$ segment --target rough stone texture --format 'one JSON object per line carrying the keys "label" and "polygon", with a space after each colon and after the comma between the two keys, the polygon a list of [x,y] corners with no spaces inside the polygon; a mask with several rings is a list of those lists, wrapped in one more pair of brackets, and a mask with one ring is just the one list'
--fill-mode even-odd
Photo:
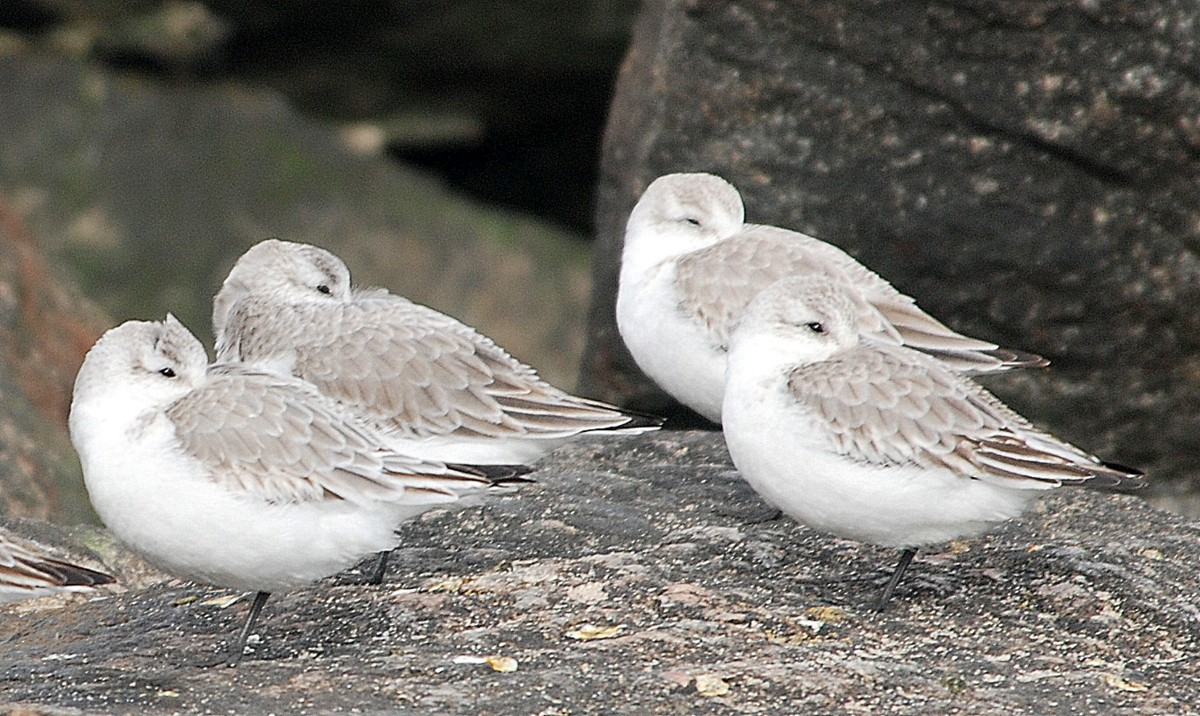
{"label": "rough stone texture", "polygon": [[76,456],[68,440],[66,426],[75,374],[86,352],[109,320],[47,264],[46,257],[37,249],[5,191],[0,186],[0,515],[32,516],[75,522],[92,518]]}
{"label": "rough stone texture", "polygon": [[106,71],[88,63],[36,56],[0,57],[0,186],[40,247],[70,270],[70,275],[118,321],[174,314],[211,346],[211,299],[235,258],[249,245],[272,236],[324,245],[346,259],[357,282],[384,286],[474,325],[558,384],[573,384],[583,340],[582,325],[588,291],[585,248],[563,232],[527,218],[484,208],[451,192],[429,176],[394,164],[382,156],[356,156],[335,131],[297,115],[275,94],[223,86],[168,86]]}
{"label": "rough stone texture", "polygon": [[[486,506],[435,512],[403,529],[403,545],[382,588],[330,582],[269,601],[252,654],[235,670],[197,665],[218,657],[248,609],[245,600],[229,608],[207,601],[224,593],[174,581],[130,589],[101,600],[35,603],[0,611],[0,703],[0,708],[56,713],[275,713],[288,712],[556,714],[798,713],[1188,714],[1200,697],[1197,526],[1126,496],[1064,491],[985,538],[920,555],[889,610],[880,616],[867,608],[895,554],[818,535],[786,519],[776,520],[734,472],[719,437],[711,433],[663,433],[625,441],[580,443],[557,452],[518,494],[489,500]],[[513,658],[516,671],[494,671],[484,658],[502,668]]]}
{"label": "rough stone texture", "polygon": [[581,232],[589,228],[599,141],[615,68],[620,62],[638,0],[563,0],[535,3],[506,0],[461,0],[457,2],[314,2],[310,0],[13,0],[0,4],[0,27],[15,30],[9,39],[179,81],[220,78],[273,88],[288,97],[302,112],[329,119],[371,122],[399,154],[437,169],[474,196],[566,223]]}
{"label": "rough stone texture", "polygon": [[724,175],[743,191],[749,220],[800,229],[841,246],[959,330],[1048,356],[1050,370],[990,382],[1015,408],[1100,455],[1149,470],[1157,494],[1200,487],[1200,313],[1192,309],[1200,300],[1200,123],[1200,38],[1193,25],[1200,7],[1194,0],[1141,2],[888,1],[651,0],[644,7],[611,109],[598,196],[598,250],[583,389],[594,397],[662,410],[663,398],[632,365],[619,342],[612,318],[622,230],[629,210],[648,181],[666,172],[704,170]]}

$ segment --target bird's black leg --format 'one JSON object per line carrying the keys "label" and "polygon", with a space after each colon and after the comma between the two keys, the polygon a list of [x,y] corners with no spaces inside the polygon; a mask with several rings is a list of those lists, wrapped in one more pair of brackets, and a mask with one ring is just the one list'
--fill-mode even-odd
{"label": "bird's black leg", "polygon": [[269,597],[270,592],[257,592],[246,621],[237,638],[231,645],[226,666],[235,667],[241,660],[250,633],[262,609]]}
{"label": "bird's black leg", "polygon": [[382,583],[385,575],[390,551],[383,551],[378,553],[378,558],[374,569],[368,578],[366,584],[377,585]]}
{"label": "bird's black leg", "polygon": [[892,574],[879,599],[875,608],[876,612],[882,612],[890,600],[901,578],[911,563],[917,552],[916,548],[907,548],[902,551],[896,567]]}

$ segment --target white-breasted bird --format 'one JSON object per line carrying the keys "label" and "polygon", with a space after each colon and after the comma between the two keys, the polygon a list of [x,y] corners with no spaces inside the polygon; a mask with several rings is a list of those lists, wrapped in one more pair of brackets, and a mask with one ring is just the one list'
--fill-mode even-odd
{"label": "white-breasted bird", "polygon": [[841,286],[856,306],[857,330],[881,342],[919,349],[966,373],[987,373],[1019,367],[1039,367],[1048,364],[1043,358],[959,334],[921,310],[913,300],[839,248],[802,233],[772,226],[745,224],[743,202],[737,189],[720,177],[702,172],[663,175],[649,185],[630,214],[625,234],[616,311],[619,332],[639,367],[672,397],[709,419],[720,423],[726,356],[732,329],[751,300],[763,289],[786,276],[822,275]]}
{"label": "white-breasted bird", "polygon": [[368,555],[392,549],[397,544],[396,527],[402,521],[493,484],[486,471],[410,457],[386,448],[384,439],[373,428],[305,382],[236,364],[210,366],[201,343],[172,316],[161,322],[130,321],[105,333],[89,351],[76,378],[69,422],[71,438],[81,460],[87,491],[98,514],[118,540],[168,573],[223,587],[258,593],[239,637],[231,644],[229,664],[239,661],[254,621],[270,593],[305,585],[351,566]]}
{"label": "white-breasted bird", "polygon": [[586,434],[636,434],[657,428],[662,421],[568,394],[543,381],[532,368],[515,359],[489,339],[451,317],[381,289],[358,291],[351,288],[349,270],[337,256],[316,246],[270,239],[253,246],[239,258],[214,299],[213,316],[218,361],[239,361],[308,380],[322,392],[373,423],[401,452],[433,459],[477,464],[529,463],[572,438]]}
{"label": "white-breasted bird", "polygon": [[978,534],[1023,512],[1035,497],[1059,486],[1126,488],[1141,486],[1141,472],[1106,463],[1036,427],[976,383],[935,358],[905,346],[879,341],[861,329],[860,306],[840,284],[823,276],[783,279],[761,292],[747,308],[731,339],[723,408],[725,440],[738,471],[765,500],[793,518],[820,532],[902,550],[901,558],[878,604],[884,607],[918,547]]}

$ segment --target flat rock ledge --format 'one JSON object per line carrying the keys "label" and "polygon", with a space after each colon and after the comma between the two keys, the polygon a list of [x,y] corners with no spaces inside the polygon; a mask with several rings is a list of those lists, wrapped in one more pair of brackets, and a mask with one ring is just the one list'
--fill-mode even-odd
{"label": "flat rock ledge", "polygon": [[229,605],[228,592],[152,576],[113,555],[111,567],[127,577],[127,586],[95,598],[46,599],[0,609],[0,712],[25,714],[174,713],[706,714],[710,713],[1187,714],[1200,700],[1199,525],[1151,508],[1136,497],[1065,490],[984,538],[922,552],[888,612],[876,615],[868,606],[895,554],[814,533],[770,511],[735,474],[718,433],[663,433],[628,440],[586,441],[557,451],[518,493],[455,511],[437,511],[403,528],[403,545],[383,586],[356,586],[353,573],[271,599],[250,653],[237,669],[203,666],[219,656],[249,607],[246,598]]}

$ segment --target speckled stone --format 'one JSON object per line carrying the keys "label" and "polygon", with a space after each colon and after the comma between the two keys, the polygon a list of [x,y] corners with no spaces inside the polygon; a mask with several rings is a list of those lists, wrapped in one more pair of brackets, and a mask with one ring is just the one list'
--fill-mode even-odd
{"label": "speckled stone", "polygon": [[619,81],[607,131],[598,197],[594,300],[582,387],[595,397],[652,410],[675,410],[628,359],[614,327],[613,309],[624,221],[640,193],[653,177],[676,171],[713,171],[732,181],[745,195],[748,220],[801,230],[841,246],[958,330],[1051,358],[1050,370],[991,381],[989,385],[1036,421],[1106,458],[1145,468],[1156,480],[1150,491],[1158,495],[1200,487],[1200,291],[1200,74],[1200,35],[1194,31],[1196,3],[1172,0],[1135,3],[978,1],[955,3],[872,0],[745,0],[740,2],[651,0],[645,6]]}
{"label": "speckled stone", "polygon": [[237,669],[200,666],[219,657],[249,605],[209,601],[225,592],[170,580],[155,585],[140,572],[130,590],[100,599],[0,608],[0,707],[78,709],[80,713],[725,714],[1183,714],[1200,699],[1199,526],[1127,496],[1063,490],[1026,515],[977,540],[922,551],[885,614],[870,609],[895,554],[814,533],[771,512],[736,474],[717,434],[668,432],[624,441],[591,440],[556,451],[518,492],[457,511],[436,511],[402,528],[402,546],[382,587],[357,586],[351,573],[268,601],[250,653]]}

